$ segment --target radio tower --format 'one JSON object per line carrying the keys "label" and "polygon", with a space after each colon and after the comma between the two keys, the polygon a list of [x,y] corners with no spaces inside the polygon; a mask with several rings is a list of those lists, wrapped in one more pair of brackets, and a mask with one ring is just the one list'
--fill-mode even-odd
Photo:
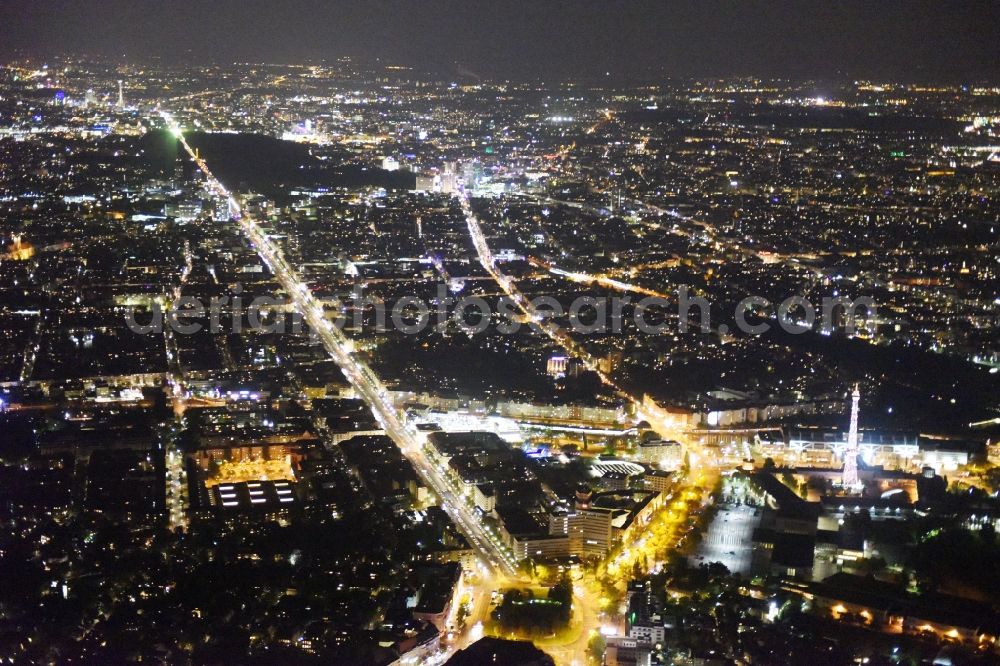
{"label": "radio tower", "polygon": [[856,383],[852,396],[852,403],[850,425],[844,456],[844,465],[842,479],[843,487],[856,488],[860,486],[857,467],[858,445],[858,423],[860,394],[858,385]]}
{"label": "radio tower", "polygon": [[123,85],[123,81],[118,79],[118,95],[117,106],[120,108],[124,108],[125,104],[124,105]]}

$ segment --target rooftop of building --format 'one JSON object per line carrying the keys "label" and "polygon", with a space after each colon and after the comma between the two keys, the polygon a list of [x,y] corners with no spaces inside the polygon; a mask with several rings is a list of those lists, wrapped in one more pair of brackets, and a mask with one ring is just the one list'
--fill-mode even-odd
{"label": "rooftop of building", "polygon": [[288,481],[268,481],[262,480],[236,483],[225,483],[214,486],[211,490],[211,504],[220,514],[240,513],[251,511],[255,512],[280,510],[288,508],[296,503],[294,484]]}
{"label": "rooftop of building", "polygon": [[872,578],[843,573],[838,573],[823,580],[810,585],[809,590],[814,595],[867,607],[890,613],[950,626],[972,629],[996,636],[1000,631],[1000,615],[988,604],[946,594],[930,593],[918,596],[909,593],[898,585]]}
{"label": "rooftop of building", "polygon": [[481,666],[485,664],[502,664],[506,666],[554,666],[554,660],[529,641],[508,640],[490,637],[484,637],[467,647],[459,651],[446,662],[446,666]]}

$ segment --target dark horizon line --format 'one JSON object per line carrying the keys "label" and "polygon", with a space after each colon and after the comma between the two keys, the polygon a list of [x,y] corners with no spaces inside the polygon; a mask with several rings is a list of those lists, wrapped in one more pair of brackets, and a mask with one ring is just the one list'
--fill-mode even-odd
{"label": "dark horizon line", "polygon": [[615,72],[604,75],[594,72],[581,72],[577,78],[567,74],[537,74],[481,75],[459,60],[433,65],[419,65],[379,56],[348,54],[333,56],[310,56],[299,59],[279,58],[258,61],[194,56],[167,57],[159,54],[128,55],[124,53],[117,55],[95,52],[73,51],[54,52],[47,55],[17,49],[0,57],[0,66],[9,67],[24,61],[46,65],[46,60],[92,60],[118,66],[157,64],[171,68],[224,67],[246,66],[263,67],[290,67],[334,64],[344,60],[366,66],[398,67],[400,75],[425,76],[465,83],[472,79],[478,83],[507,84],[595,84],[601,81],[609,81],[611,86],[630,85],[652,85],[674,82],[753,80],[764,82],[845,84],[858,82],[885,83],[900,85],[999,86],[1000,76],[992,79],[985,75],[940,75],[903,78],[896,76],[842,72],[815,74],[788,73],[780,74],[743,72],[687,74],[666,72],[667,64],[657,68],[649,64],[643,74]]}

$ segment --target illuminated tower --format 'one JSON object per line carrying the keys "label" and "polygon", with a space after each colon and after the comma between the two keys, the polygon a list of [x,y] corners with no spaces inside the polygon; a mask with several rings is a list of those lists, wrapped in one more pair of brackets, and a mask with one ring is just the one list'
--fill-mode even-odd
{"label": "illuminated tower", "polygon": [[852,396],[852,401],[850,425],[844,456],[844,464],[842,482],[845,487],[855,488],[860,486],[857,467],[858,445],[858,425],[860,392],[856,383]]}
{"label": "illuminated tower", "polygon": [[125,104],[124,105],[123,85],[123,81],[118,79],[118,95],[117,106],[120,108],[124,108]]}

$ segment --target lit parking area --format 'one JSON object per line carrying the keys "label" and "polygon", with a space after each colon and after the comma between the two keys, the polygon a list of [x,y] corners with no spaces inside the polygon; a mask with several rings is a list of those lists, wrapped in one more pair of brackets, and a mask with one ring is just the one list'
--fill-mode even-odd
{"label": "lit parking area", "polygon": [[690,558],[690,563],[696,566],[703,563],[720,562],[728,568],[730,572],[745,575],[750,573],[752,554],[752,534],[760,522],[759,509],[742,505],[723,505],[711,524],[695,555]]}

